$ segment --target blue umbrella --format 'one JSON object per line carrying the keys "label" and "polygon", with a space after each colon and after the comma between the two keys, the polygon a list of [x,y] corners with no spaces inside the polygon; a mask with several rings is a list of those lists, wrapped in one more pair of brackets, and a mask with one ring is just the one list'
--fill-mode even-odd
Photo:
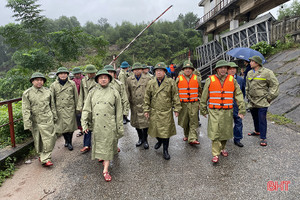
{"label": "blue umbrella", "polygon": [[227,55],[229,55],[233,57],[245,60],[250,61],[249,58],[253,56],[259,56],[263,59],[262,60],[263,65],[266,61],[266,60],[263,55],[259,52],[250,48],[242,47],[239,47],[235,48],[227,52]]}

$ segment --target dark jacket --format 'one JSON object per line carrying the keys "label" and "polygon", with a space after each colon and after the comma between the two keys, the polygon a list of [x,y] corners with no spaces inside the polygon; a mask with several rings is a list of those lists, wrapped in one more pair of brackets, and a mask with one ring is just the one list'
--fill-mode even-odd
{"label": "dark jacket", "polygon": [[[244,79],[240,76],[236,75],[234,76],[237,82],[238,83],[243,94],[244,99],[245,97],[245,86]],[[237,116],[238,114],[238,110],[239,112],[238,106],[235,100],[234,99],[234,104],[233,108],[234,108],[233,114]]]}

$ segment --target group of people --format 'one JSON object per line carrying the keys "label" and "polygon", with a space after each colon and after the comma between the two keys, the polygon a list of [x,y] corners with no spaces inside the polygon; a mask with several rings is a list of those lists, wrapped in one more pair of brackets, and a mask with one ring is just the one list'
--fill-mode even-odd
{"label": "group of people", "polygon": [[[104,163],[103,176],[106,181],[111,181],[111,176],[109,172],[109,165],[115,154],[119,153],[118,141],[124,134],[123,126],[129,122],[136,129],[138,138],[136,147],[143,146],[144,149],[149,149],[148,135],[157,139],[154,149],[158,149],[163,145],[163,158],[168,161],[170,157],[168,150],[170,137],[176,134],[176,128],[173,116],[178,117],[178,123],[184,130],[183,141],[187,141],[191,145],[199,145],[198,135],[199,119],[199,110],[204,117],[208,117],[208,136],[212,141],[212,162],[217,163],[219,159],[219,155],[228,156],[228,152],[225,147],[227,140],[234,136],[234,142],[237,146],[242,147],[242,120],[246,112],[245,107],[244,94],[248,100],[255,128],[249,135],[261,135],[260,145],[266,146],[266,132],[267,128],[266,113],[271,101],[278,96],[278,82],[272,71],[263,67],[261,57],[255,56],[250,59],[250,68],[244,85],[244,79],[236,75],[238,66],[234,62],[218,61],[215,67],[216,74],[210,76],[206,80],[202,92],[201,81],[201,76],[190,61],[185,61],[181,72],[175,81],[167,76],[167,65],[163,62],[157,63],[154,68],[154,76],[149,73],[149,68],[141,63],[134,63],[129,72],[130,65],[126,61],[122,62],[119,76],[112,65],[106,65],[100,72],[92,65],[87,65],[85,71],[86,76],[82,76],[82,71],[78,68],[73,68],[74,79],[70,81],[68,68],[60,67],[57,72],[57,80],[51,84],[50,89],[42,86],[46,81],[44,75],[38,72],[32,74],[30,81],[34,85],[23,93],[22,102],[24,129],[28,129],[32,132],[36,149],[40,156],[40,161],[42,165],[47,167],[53,165],[51,161],[51,153],[54,147],[57,135],[63,134],[65,141],[65,145],[69,150],[73,150],[72,139],[74,130],[80,129],[78,136],[84,135],[83,147],[80,151],[84,153],[91,150],[92,158]],[[130,121],[128,118],[130,108]]]}

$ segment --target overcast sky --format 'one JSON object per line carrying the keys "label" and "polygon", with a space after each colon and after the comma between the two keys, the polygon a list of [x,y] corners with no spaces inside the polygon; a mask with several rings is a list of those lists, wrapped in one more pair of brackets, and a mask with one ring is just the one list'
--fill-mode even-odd
{"label": "overcast sky", "polygon": [[[191,12],[198,15],[199,18],[203,16],[203,8],[198,6],[199,0],[123,0],[39,0],[38,3],[41,4],[42,14],[46,16],[47,18],[56,19],[63,15],[68,17],[75,16],[83,26],[88,20],[96,23],[99,18],[107,18],[110,25],[120,24],[124,21],[129,21],[133,23],[148,22],[152,21],[171,5],[174,5],[170,10],[163,15],[160,19],[172,21],[176,20],[180,13],[184,14]],[[4,25],[10,22],[14,22],[12,17],[13,13],[10,9],[5,7],[7,0],[0,0],[0,26]],[[278,8],[277,9],[273,9],[271,13],[276,16]]]}

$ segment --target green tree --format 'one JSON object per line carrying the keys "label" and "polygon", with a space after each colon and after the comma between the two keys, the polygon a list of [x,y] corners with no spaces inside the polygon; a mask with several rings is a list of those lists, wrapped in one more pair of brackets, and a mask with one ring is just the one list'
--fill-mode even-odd
{"label": "green tree", "polygon": [[0,35],[0,66],[1,68],[2,64],[10,60],[11,56],[11,53],[15,50],[13,49],[6,44],[5,45],[3,36]]}
{"label": "green tree", "polygon": [[90,63],[99,67],[100,70],[102,68],[104,64],[104,60],[107,55],[107,51],[106,46],[108,45],[108,41],[106,41],[103,37],[103,36],[98,37],[92,36],[90,36],[89,39],[89,46],[94,50],[96,50],[96,52],[92,53],[89,54],[91,55],[86,55],[86,56],[88,59],[89,63]]}
{"label": "green tree", "polygon": [[83,46],[87,37],[87,35],[79,28],[74,28],[70,30],[66,29],[65,29],[55,32],[53,32],[49,34],[51,42],[50,43],[51,50],[53,51],[56,59],[60,62],[65,62],[74,60],[78,59],[78,57],[83,54],[82,53]]}
{"label": "green tree", "polygon": [[10,23],[5,26],[0,28],[0,35],[4,38],[4,42],[14,48],[18,49],[22,49],[29,48],[33,43],[33,38],[28,34],[27,33],[23,26],[20,24],[16,24]]}
{"label": "green tree", "polygon": [[8,71],[3,78],[0,79],[0,98],[3,99],[11,99],[20,97],[24,91],[25,90],[31,86],[31,84],[29,81],[32,70],[24,68],[19,66],[15,68]]}
{"label": "green tree", "polygon": [[97,24],[95,24],[92,22],[88,21],[83,28],[83,29],[85,32],[94,36],[98,36],[102,35],[101,28],[101,26]]}
{"label": "green tree", "polygon": [[288,7],[285,3],[278,11],[278,20],[282,20],[284,17],[288,17],[299,16],[300,14],[300,2],[297,1],[299,0],[294,0],[290,6]]}
{"label": "green tree", "polygon": [[56,20],[56,24],[58,25],[59,30],[66,29],[71,30],[75,28],[80,28],[81,26],[79,22],[76,17],[73,16],[69,18],[65,16],[60,16],[62,17],[58,17],[60,18]]}
{"label": "green tree", "polygon": [[48,51],[42,48],[34,48],[27,50],[17,51],[15,52],[12,58],[14,62],[18,65],[30,70],[43,72],[47,72],[53,68],[55,63],[54,64],[53,56],[49,55]]}
{"label": "green tree", "polygon": [[184,28],[190,29],[194,29],[195,27],[196,22],[199,20],[197,16],[198,15],[193,14],[192,12],[188,12],[188,13],[184,15],[180,14],[178,17],[178,19],[180,22],[181,20],[184,26]]}
{"label": "green tree", "polygon": [[44,28],[45,16],[40,15],[41,9],[39,9],[40,5],[36,4],[37,0],[7,0],[7,4],[6,7],[11,8],[14,13],[13,18],[14,16],[16,21],[20,21],[20,24],[15,24],[11,23],[5,26],[0,28],[0,33],[5,39],[5,43],[10,45],[12,47],[18,49],[24,49],[29,48],[36,45],[38,46],[42,39],[45,35]]}
{"label": "green tree", "polygon": [[106,31],[109,26],[110,28],[110,24],[108,23],[108,19],[104,18],[101,18],[97,21],[99,26],[100,26],[100,30],[102,31]]}
{"label": "green tree", "polygon": [[6,7],[10,7],[15,14],[12,16],[15,17],[16,21],[20,21],[24,26],[25,28],[30,29],[36,29],[40,31],[41,31],[45,20],[44,16],[40,15],[40,14],[42,10],[40,9],[39,9],[41,5],[35,3],[39,0],[8,0],[7,3]]}

